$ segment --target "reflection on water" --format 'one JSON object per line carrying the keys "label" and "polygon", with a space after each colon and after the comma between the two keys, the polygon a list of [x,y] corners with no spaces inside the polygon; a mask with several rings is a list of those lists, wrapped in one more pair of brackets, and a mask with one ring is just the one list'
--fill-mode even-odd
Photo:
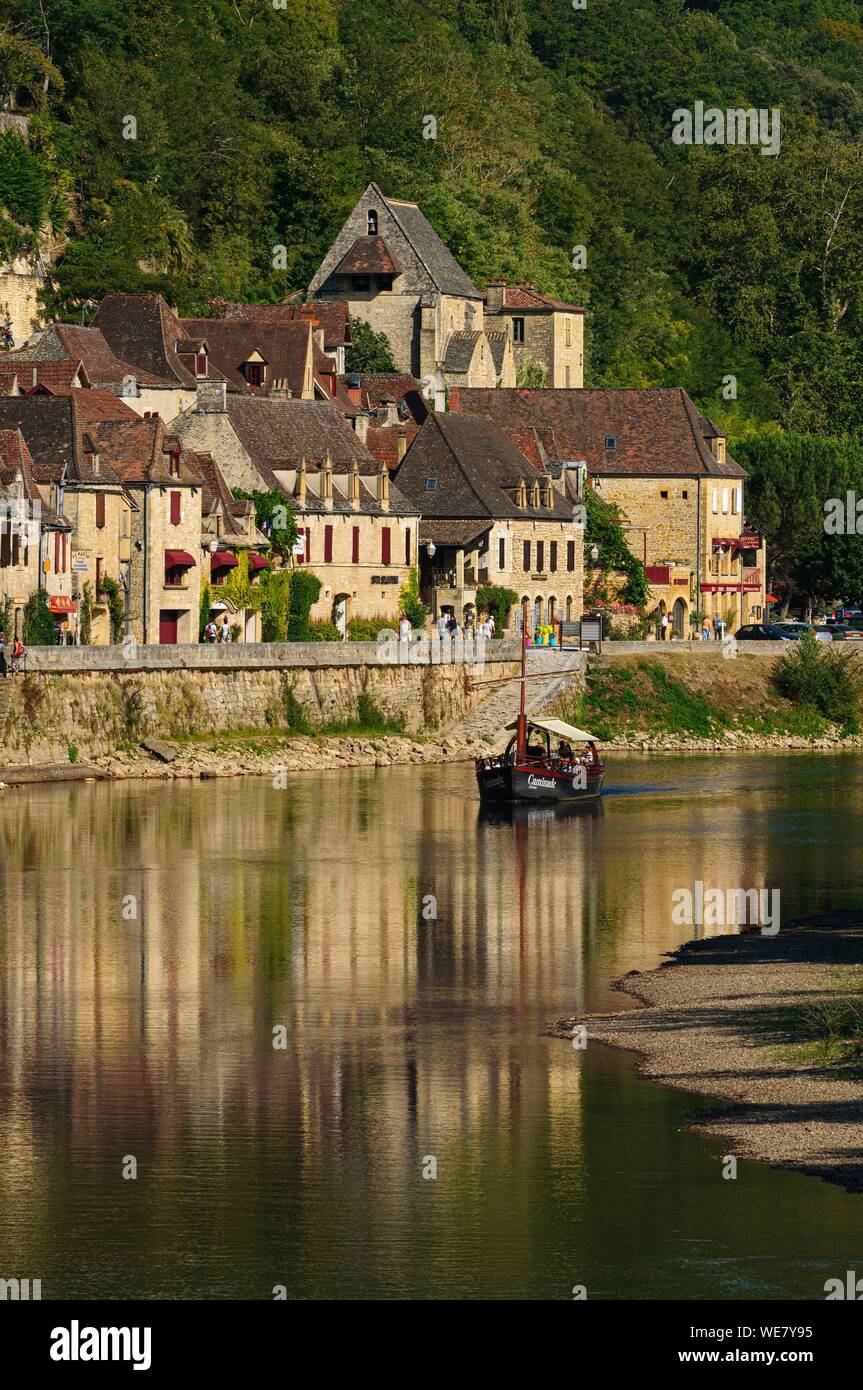
{"label": "reflection on water", "polygon": [[[851,759],[676,759],[611,763],[612,793],[597,812],[481,817],[469,767],[405,769],[298,776],[286,792],[255,780],[186,785],[65,785],[8,792],[0,803],[0,1277],[42,1278],[43,1297],[268,1297],[278,1283],[293,1297],[566,1297],[582,1282],[593,1297],[821,1297],[824,1280],[863,1263],[861,1201],[809,1178],[743,1163],[737,1182],[723,1182],[716,1147],[682,1128],[699,1100],[637,1080],[630,1057],[597,1047],[585,1054],[543,1034],[551,1022],[582,1010],[627,1007],[610,983],[627,970],[653,966],[689,933],[671,924],[671,891],[694,884],[780,887],[783,915],[859,904],[863,877],[859,762]],[[137,1180],[123,1180],[126,1157],[137,1158]],[[437,1179],[422,1178],[428,1156],[437,1159]],[[286,1028],[286,1048],[272,1047],[278,1026]]]}

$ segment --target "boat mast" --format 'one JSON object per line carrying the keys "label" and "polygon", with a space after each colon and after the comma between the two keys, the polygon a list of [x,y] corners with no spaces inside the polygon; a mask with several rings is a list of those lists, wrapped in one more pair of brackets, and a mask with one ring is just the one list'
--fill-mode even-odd
{"label": "boat mast", "polygon": [[524,762],[527,747],[525,701],[526,679],[527,614],[528,610],[527,599],[522,599],[521,652],[520,708],[517,723],[516,759],[520,762]]}

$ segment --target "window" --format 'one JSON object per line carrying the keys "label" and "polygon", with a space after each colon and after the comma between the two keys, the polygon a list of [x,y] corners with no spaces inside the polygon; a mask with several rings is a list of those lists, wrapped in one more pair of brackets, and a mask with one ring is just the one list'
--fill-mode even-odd
{"label": "window", "polygon": [[54,565],[55,573],[60,573],[60,540],[61,532],[55,532],[54,557]]}
{"label": "window", "polygon": [[523,541],[523,568],[524,572],[530,572],[531,566],[531,545],[530,541]]}
{"label": "window", "polygon": [[506,553],[506,542],[504,537],[499,537],[498,542],[498,567],[502,572],[506,567],[505,563]]}
{"label": "window", "polygon": [[438,486],[438,478],[427,478],[425,481],[425,490],[428,492],[436,491]]}
{"label": "window", "polygon": [[549,557],[549,568],[552,573],[557,572],[557,557],[558,545],[556,541],[551,541],[549,547],[550,554]]}
{"label": "window", "polygon": [[324,563],[332,563],[333,553],[333,526],[330,524],[324,526]]}
{"label": "window", "polygon": [[668,490],[661,490],[660,493],[661,499],[668,500],[669,495]]}
{"label": "window", "polygon": [[605,440],[605,450],[612,450],[616,449],[616,437],[612,436],[608,436]]}
{"label": "window", "polygon": [[740,513],[741,505],[741,488],[734,488],[732,491],[732,513],[736,515]]}
{"label": "window", "polygon": [[305,550],[304,559],[305,563],[311,563],[312,556],[311,533],[311,527],[305,527]]}
{"label": "window", "polygon": [[712,510],[713,514],[718,514],[718,490],[713,488],[712,493]]}
{"label": "window", "polygon": [[525,322],[524,318],[513,318],[512,322],[513,336],[514,343],[522,344],[525,340]]}
{"label": "window", "polygon": [[96,494],[95,503],[95,524],[97,528],[101,529],[105,527],[106,521],[105,494],[100,492]]}
{"label": "window", "polygon": [[571,378],[570,369],[569,365],[565,365],[565,388],[570,388],[571,384]]}
{"label": "window", "polygon": [[203,352],[196,353],[196,375],[199,377],[207,377],[208,365],[207,354]]}
{"label": "window", "polygon": [[103,575],[103,561],[102,557],[97,557],[96,561],[95,582],[95,591],[97,599],[101,591]]}
{"label": "window", "polygon": [[259,387],[263,385],[264,379],[264,363],[259,363],[247,362],[245,365],[245,373],[248,384],[253,387]]}
{"label": "window", "polygon": [[186,571],[184,567],[175,566],[166,569],[164,587],[175,587],[180,588],[185,586]]}
{"label": "window", "polygon": [[388,566],[391,562],[391,527],[383,527],[381,534],[381,563]]}
{"label": "window", "polygon": [[380,291],[388,291],[392,289],[393,279],[392,275],[386,274],[388,275],[378,275],[377,280],[377,286]]}
{"label": "window", "polygon": [[687,489],[683,489],[681,494],[683,499],[686,500],[688,499],[688,491]]}
{"label": "window", "polygon": [[575,541],[567,541],[567,557],[566,566],[568,572],[573,572],[575,568]]}
{"label": "window", "polygon": [[537,572],[542,573],[544,570],[544,542],[538,541],[536,545],[536,562]]}
{"label": "window", "polygon": [[354,275],[352,278],[353,290],[361,292],[369,291],[370,286],[370,277],[367,275]]}
{"label": "window", "polygon": [[355,564],[359,563],[360,555],[360,526],[354,525],[352,529],[352,563]]}
{"label": "window", "polygon": [[571,320],[568,316],[565,320],[565,346],[570,347],[571,345]]}
{"label": "window", "polygon": [[169,467],[169,474],[173,477],[179,477],[180,473],[180,457],[179,450],[175,450],[170,454]]}
{"label": "window", "polygon": [[177,491],[170,492],[170,524],[176,526],[181,523],[181,493]]}
{"label": "window", "polygon": [[377,235],[378,231],[378,214],[376,210],[370,209],[367,216],[367,231],[368,235]]}
{"label": "window", "polygon": [[21,539],[20,532],[16,530],[12,539],[12,566],[19,566],[21,562]]}
{"label": "window", "polygon": [[729,490],[726,488],[722,488],[722,513],[727,515],[729,507]]}
{"label": "window", "polygon": [[410,567],[412,558],[411,535],[411,531],[408,525],[405,530],[405,565]]}

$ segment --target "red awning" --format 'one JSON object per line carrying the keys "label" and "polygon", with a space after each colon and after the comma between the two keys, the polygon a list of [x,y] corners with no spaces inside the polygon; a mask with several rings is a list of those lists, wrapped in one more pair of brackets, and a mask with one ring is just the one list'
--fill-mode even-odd
{"label": "red awning", "polygon": [[74,612],[76,607],[76,602],[72,598],[65,596],[51,596],[49,602],[50,612],[57,614],[66,614]]}
{"label": "red awning", "polygon": [[249,558],[249,567],[250,571],[255,572],[270,567],[270,560],[263,556],[257,553],[250,553]]}
{"label": "red awning", "polygon": [[195,566],[195,560],[189,553],[181,550],[167,550],[165,553],[165,569],[171,568],[182,567],[186,568]]}
{"label": "red awning", "polygon": [[224,551],[217,551],[212,554],[211,561],[211,569],[226,568],[232,568],[238,566],[238,560],[236,556],[230,552]]}

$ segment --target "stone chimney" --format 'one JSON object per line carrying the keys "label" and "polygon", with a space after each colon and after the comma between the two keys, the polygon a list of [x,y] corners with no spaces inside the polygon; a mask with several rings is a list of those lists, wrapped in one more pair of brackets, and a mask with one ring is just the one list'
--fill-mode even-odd
{"label": "stone chimney", "polygon": [[369,424],[369,416],[366,414],[360,414],[355,417],[355,433],[364,446],[367,444]]}
{"label": "stone chimney", "polygon": [[379,505],[384,512],[389,512],[389,473],[385,462],[381,461],[378,466],[377,481],[377,500]]}
{"label": "stone chimney", "polygon": [[486,289],[486,299],[485,312],[491,314],[498,314],[502,312],[504,305],[506,286],[506,280],[501,279],[488,282]]}
{"label": "stone chimney", "polygon": [[322,469],[321,484],[320,494],[322,503],[326,510],[331,511],[333,507],[333,466],[331,456],[327,453]]}
{"label": "stone chimney", "polygon": [[452,412],[458,412],[459,406],[459,394],[460,388],[456,386],[450,388],[448,395],[448,402],[447,409]]}
{"label": "stone chimney", "polygon": [[355,459],[352,464],[350,474],[349,497],[350,506],[353,511],[358,511],[360,508],[360,474],[358,461]]}
{"label": "stone chimney", "polygon": [[196,386],[196,413],[226,413],[226,383],[206,380],[199,380]]}
{"label": "stone chimney", "polygon": [[397,462],[400,463],[404,457],[407,449],[407,430],[403,428],[399,430],[397,441]]}
{"label": "stone chimney", "polygon": [[307,490],[307,471],[305,457],[301,458],[297,474],[295,495],[300,508],[305,508],[306,504]]}
{"label": "stone chimney", "polygon": [[391,427],[398,424],[399,420],[396,401],[393,397],[386,396],[381,398],[381,404],[385,409],[385,418],[382,424],[386,427]]}

